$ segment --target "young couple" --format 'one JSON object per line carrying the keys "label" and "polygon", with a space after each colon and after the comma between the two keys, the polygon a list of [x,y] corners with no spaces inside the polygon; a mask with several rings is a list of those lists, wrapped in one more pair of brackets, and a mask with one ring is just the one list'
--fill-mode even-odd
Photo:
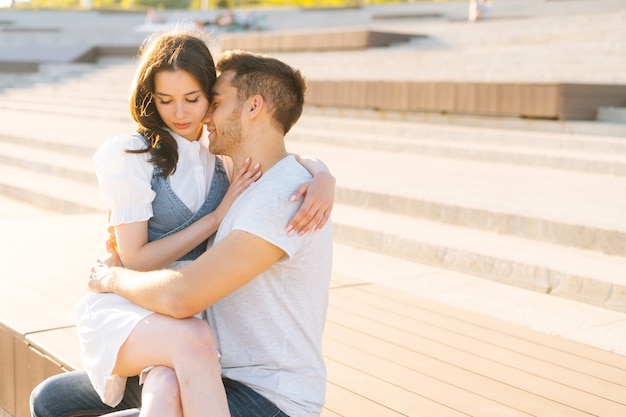
{"label": "young couple", "polygon": [[306,84],[300,72],[275,59],[241,51],[228,52],[218,61],[219,79],[207,45],[199,34],[173,31],[155,37],[142,52],[131,99],[131,111],[138,126],[138,134],[113,138],[100,148],[94,158],[102,195],[110,210],[110,222],[115,232],[108,244],[110,256],[94,265],[89,282],[90,293],[78,304],[77,313],[81,355],[85,370],[58,375],[41,383],[31,394],[31,414],[36,417],[86,416],[102,415],[117,416],[319,416],[325,400],[326,373],[321,351],[331,269],[332,243],[329,216],[333,201],[334,180],[323,163],[287,154],[284,137],[302,113]]}

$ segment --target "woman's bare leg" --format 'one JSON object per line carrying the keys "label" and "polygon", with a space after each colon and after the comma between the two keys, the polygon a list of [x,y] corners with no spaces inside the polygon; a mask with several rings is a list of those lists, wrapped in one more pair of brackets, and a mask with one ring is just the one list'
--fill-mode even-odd
{"label": "woman's bare leg", "polygon": [[141,398],[141,409],[139,417],[152,417],[156,416],[179,417],[183,417],[182,407],[178,382],[175,372],[172,368],[162,366],[158,366],[151,369],[144,380]]}
{"label": "woman's bare leg", "polygon": [[145,368],[151,366],[165,366],[174,369],[178,382],[183,413],[185,417],[194,417],[217,416],[230,417],[226,396],[222,381],[215,342],[209,326],[199,318],[177,319],[158,314],[152,314],[141,321],[133,330],[119,351],[114,373],[125,376],[137,375]]}

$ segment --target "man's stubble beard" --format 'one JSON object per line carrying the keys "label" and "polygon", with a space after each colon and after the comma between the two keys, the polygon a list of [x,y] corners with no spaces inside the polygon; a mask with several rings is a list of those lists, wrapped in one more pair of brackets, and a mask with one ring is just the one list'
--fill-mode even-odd
{"label": "man's stubble beard", "polygon": [[209,148],[210,152],[217,155],[225,155],[232,156],[233,152],[242,141],[242,127],[240,118],[241,116],[241,105],[236,109],[235,109],[224,123],[222,128],[218,131],[216,130],[217,135],[214,139],[210,141]]}

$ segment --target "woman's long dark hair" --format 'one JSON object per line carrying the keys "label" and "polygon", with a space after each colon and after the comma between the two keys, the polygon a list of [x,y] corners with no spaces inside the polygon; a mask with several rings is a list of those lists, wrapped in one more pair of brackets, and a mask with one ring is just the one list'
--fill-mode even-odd
{"label": "woman's long dark hair", "polygon": [[150,152],[150,161],[159,168],[159,175],[166,177],[175,172],[178,159],[177,145],[175,140],[167,130],[165,125],[156,108],[154,95],[155,89],[154,77],[157,72],[164,70],[184,70],[193,76],[198,82],[206,97],[210,97],[210,92],[216,80],[216,72],[213,58],[205,40],[198,34],[188,31],[174,30],[170,32],[158,34],[148,40],[141,49],[139,66],[135,75],[130,101],[130,111],[133,118],[137,123],[137,132],[147,139],[149,145],[146,149],[135,151],[128,151],[137,153]]}

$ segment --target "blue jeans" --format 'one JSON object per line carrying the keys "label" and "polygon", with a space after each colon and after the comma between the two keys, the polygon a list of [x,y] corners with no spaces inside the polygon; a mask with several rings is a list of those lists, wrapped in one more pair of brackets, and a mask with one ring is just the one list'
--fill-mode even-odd
{"label": "blue jeans", "polygon": [[[30,407],[32,417],[82,417],[93,416],[124,417],[136,417],[139,413],[141,394],[141,388],[136,377],[128,379],[125,394],[121,403],[114,408],[103,404],[91,384],[85,372],[81,370],[57,375],[47,379],[37,386],[31,394]],[[239,382],[224,378],[223,380],[232,417],[289,417],[271,402],[247,386]]]}

